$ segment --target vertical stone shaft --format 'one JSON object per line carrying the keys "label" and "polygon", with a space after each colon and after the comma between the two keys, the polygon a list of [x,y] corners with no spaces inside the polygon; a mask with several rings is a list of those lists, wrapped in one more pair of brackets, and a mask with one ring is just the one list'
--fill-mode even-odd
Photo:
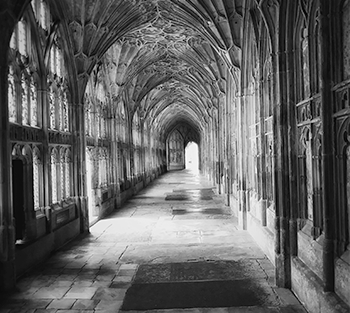
{"label": "vertical stone shaft", "polygon": [[333,198],[333,185],[333,158],[332,154],[334,150],[332,137],[333,131],[332,127],[333,113],[331,102],[331,51],[329,11],[331,3],[327,0],[320,0],[320,34],[321,56],[321,81],[322,121],[323,132],[322,155],[323,179],[322,184],[323,188],[324,232],[325,239],[323,249],[323,279],[325,291],[334,291],[334,259],[333,226],[333,219],[332,208],[334,203]]}

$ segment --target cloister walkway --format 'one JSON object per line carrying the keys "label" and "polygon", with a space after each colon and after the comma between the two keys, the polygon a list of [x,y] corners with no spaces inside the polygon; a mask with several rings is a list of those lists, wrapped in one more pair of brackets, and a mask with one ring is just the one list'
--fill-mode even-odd
{"label": "cloister walkway", "polygon": [[0,304],[0,313],[29,312],[71,313],[134,312],[213,312],[217,313],[242,312],[306,312],[303,307],[289,290],[276,287],[274,283],[274,267],[246,231],[238,230],[236,220],[229,209],[210,183],[198,174],[185,170],[167,173],[155,181],[129,201],[120,209],[91,227],[89,235],[75,240],[64,247],[44,263],[39,265],[19,280],[16,291],[3,295]]}

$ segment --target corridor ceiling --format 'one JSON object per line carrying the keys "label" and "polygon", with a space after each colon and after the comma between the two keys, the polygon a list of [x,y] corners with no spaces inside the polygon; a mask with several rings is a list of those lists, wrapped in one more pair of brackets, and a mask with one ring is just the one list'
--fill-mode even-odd
{"label": "corridor ceiling", "polygon": [[137,109],[141,118],[147,118],[151,126],[155,125],[163,139],[178,124],[186,124],[192,128],[198,139],[204,124],[217,106],[219,97],[225,92],[228,72],[231,76],[241,66],[241,30],[243,18],[242,0],[63,0],[54,2],[63,18],[73,44],[79,78],[83,81],[87,77],[102,63],[108,68],[110,88],[117,99],[122,99],[127,104],[131,117]]}

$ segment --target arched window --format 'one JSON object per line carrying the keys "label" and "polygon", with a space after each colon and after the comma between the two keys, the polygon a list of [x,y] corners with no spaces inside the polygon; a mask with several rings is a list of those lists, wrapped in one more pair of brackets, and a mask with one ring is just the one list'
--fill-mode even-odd
{"label": "arched window", "polygon": [[50,14],[49,7],[44,0],[32,0],[31,3],[36,20],[42,29],[46,30],[47,31],[50,25]]}
{"label": "arched window", "polygon": [[57,34],[54,42],[51,47],[50,52],[49,64],[48,85],[50,86],[49,90],[50,124],[50,129],[57,130],[67,132],[69,131],[69,113],[68,90],[67,83],[65,79],[64,64],[63,54],[61,49],[58,44],[59,40]]}
{"label": "arched window", "polygon": [[10,122],[30,126],[37,126],[38,122],[37,107],[38,107],[37,98],[37,84],[35,80],[37,74],[32,70],[37,67],[33,63],[34,57],[28,58],[30,49],[29,45],[30,41],[30,24],[23,18],[16,26],[11,38],[9,53],[9,61],[10,59],[8,78],[8,97],[9,119]]}

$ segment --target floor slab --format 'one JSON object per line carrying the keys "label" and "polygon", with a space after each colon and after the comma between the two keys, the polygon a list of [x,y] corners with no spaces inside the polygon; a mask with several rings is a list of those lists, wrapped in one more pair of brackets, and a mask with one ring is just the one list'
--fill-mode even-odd
{"label": "floor slab", "polygon": [[274,285],[274,268],[266,256],[247,232],[237,228],[237,221],[212,184],[199,175],[188,171],[178,171],[165,174],[152,183],[112,214],[92,226],[89,235],[71,242],[58,251],[49,259],[19,279],[16,291],[1,295],[0,313],[30,312],[75,312],[94,313],[113,312],[187,312],[191,313],[268,312],[306,312],[295,297],[289,290],[278,288]]}

